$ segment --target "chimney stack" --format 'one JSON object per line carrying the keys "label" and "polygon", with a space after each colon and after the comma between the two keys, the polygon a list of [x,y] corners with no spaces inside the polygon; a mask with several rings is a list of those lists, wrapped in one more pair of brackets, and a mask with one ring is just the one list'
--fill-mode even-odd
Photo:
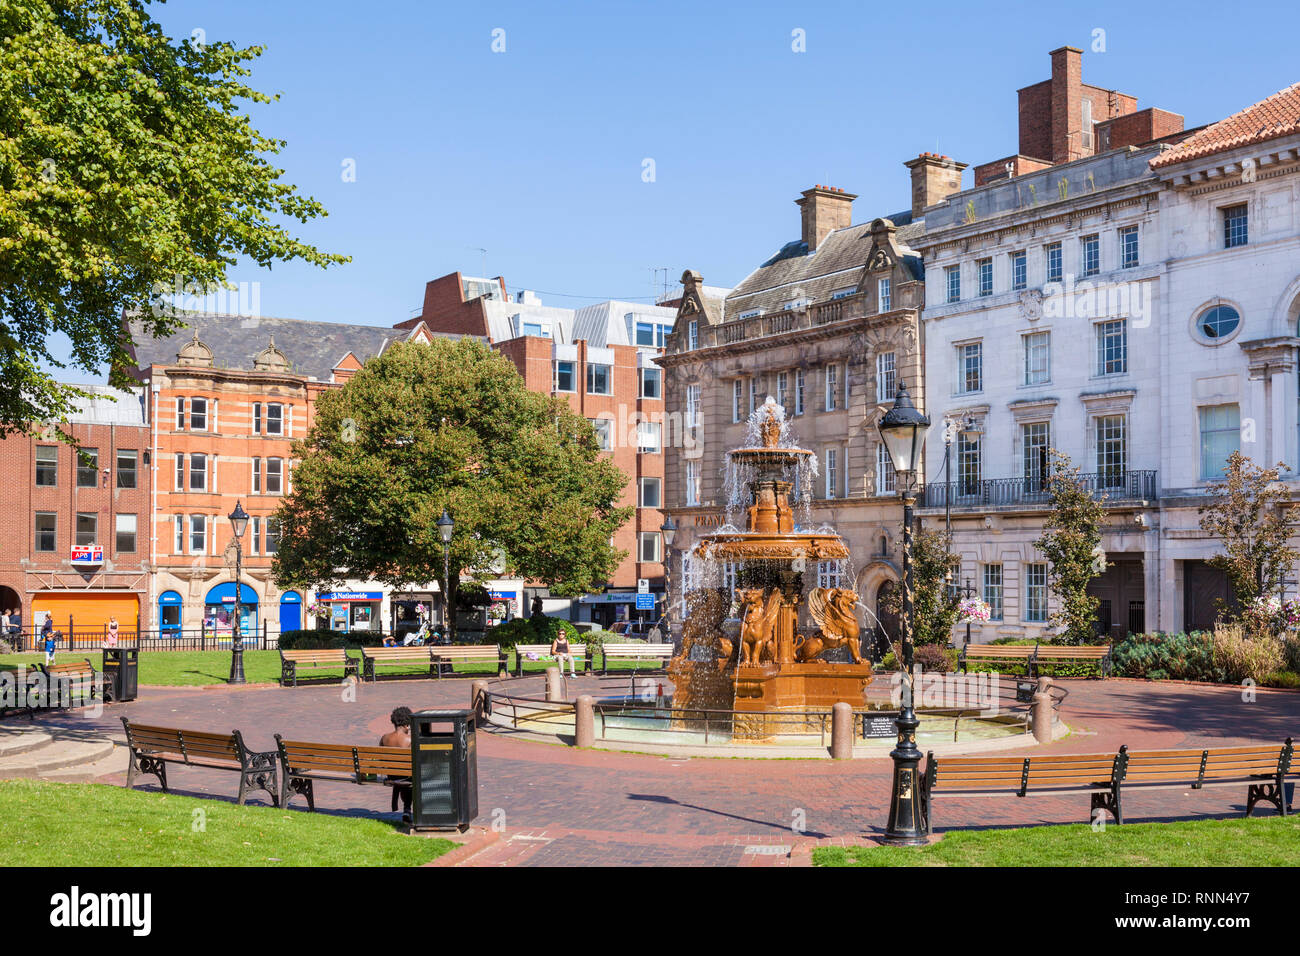
{"label": "chimney stack", "polygon": [[831,231],[851,225],[852,202],[857,196],[836,188],[818,185],[811,189],[805,190],[795,202],[801,207],[802,239],[807,245],[809,253],[813,252]]}
{"label": "chimney stack", "polygon": [[1051,131],[1052,163],[1057,164],[1064,163],[1091,153],[1091,148],[1085,148],[1083,124],[1082,51],[1078,48],[1064,46],[1050,52],[1052,71],[1050,84],[1051,94]]}
{"label": "chimney stack", "polygon": [[968,166],[949,157],[923,151],[917,158],[904,162],[911,172],[912,194],[912,216],[914,220],[922,218],[925,208],[939,202],[948,196],[961,190],[962,171]]}

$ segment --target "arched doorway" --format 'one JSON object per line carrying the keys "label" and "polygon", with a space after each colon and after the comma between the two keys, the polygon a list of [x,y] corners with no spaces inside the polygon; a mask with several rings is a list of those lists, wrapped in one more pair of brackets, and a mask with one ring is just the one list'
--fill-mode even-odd
{"label": "arched doorway", "polygon": [[182,614],[183,600],[181,595],[175,590],[167,590],[160,594],[158,600],[158,618],[160,634],[163,637],[180,638],[182,629]]}
{"label": "arched doorway", "polygon": [[880,660],[890,650],[892,645],[899,638],[899,615],[894,606],[897,600],[895,596],[898,585],[894,580],[887,580],[880,585],[876,597],[876,619],[875,638],[873,646],[873,660]]}
{"label": "arched doorway", "polygon": [[[227,582],[211,588],[205,597],[204,618],[204,627],[209,632],[228,636],[232,634],[235,603],[235,586],[233,582]],[[258,624],[258,600],[256,592],[246,584],[241,584],[240,595],[240,631],[243,637],[250,637],[257,634]]]}
{"label": "arched doorway", "polygon": [[[13,625],[12,616],[16,610],[21,615],[22,603],[17,591],[10,587],[0,585],[0,608],[7,612],[11,615],[11,628]],[[21,650],[23,638],[21,633],[13,633],[12,638],[16,646]],[[0,640],[10,640],[10,634],[0,635]],[[28,632],[30,628],[23,626],[21,631]],[[20,626],[28,623],[20,620]]]}

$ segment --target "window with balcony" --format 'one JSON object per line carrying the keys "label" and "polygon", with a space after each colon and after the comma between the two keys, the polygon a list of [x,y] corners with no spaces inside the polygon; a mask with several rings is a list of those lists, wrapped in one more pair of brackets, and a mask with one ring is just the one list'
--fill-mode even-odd
{"label": "window with balcony", "polygon": [[1051,442],[1049,422],[1035,422],[1021,424],[1022,473],[1026,493],[1032,494],[1044,491],[1050,471],[1050,454]]}
{"label": "window with balcony", "polygon": [[1099,322],[1096,326],[1097,352],[1097,375],[1104,376],[1127,373],[1127,334],[1126,319]]}
{"label": "window with balcony", "polygon": [[964,497],[978,496],[981,491],[981,445],[979,436],[966,437],[959,433],[956,444],[957,474],[957,495]]}
{"label": "window with balcony", "polygon": [[1246,204],[1238,204],[1221,210],[1224,234],[1224,248],[1231,248],[1247,244],[1248,240],[1248,213]]}
{"label": "window with balcony", "polygon": [[1024,354],[1024,384],[1028,386],[1048,383],[1050,379],[1050,332],[1039,332],[1022,335]]}
{"label": "window with balcony", "polygon": [[1225,404],[1214,406],[1204,406],[1199,409],[1200,443],[1200,479],[1205,480],[1216,480],[1224,477],[1227,461],[1231,454],[1240,450],[1240,413],[1238,404]]}
{"label": "window with balcony", "polygon": [[1127,468],[1126,426],[1126,417],[1122,415],[1107,415],[1098,417],[1095,422],[1097,439],[1097,469],[1099,486],[1104,489],[1124,488]]}
{"label": "window with balcony", "polygon": [[611,366],[604,364],[588,363],[586,367],[587,393],[597,395],[607,395],[612,394],[612,381]]}
{"label": "window with balcony", "polygon": [[37,487],[57,487],[57,462],[58,450],[57,446],[37,446],[35,454],[35,464],[36,468],[35,483]]}

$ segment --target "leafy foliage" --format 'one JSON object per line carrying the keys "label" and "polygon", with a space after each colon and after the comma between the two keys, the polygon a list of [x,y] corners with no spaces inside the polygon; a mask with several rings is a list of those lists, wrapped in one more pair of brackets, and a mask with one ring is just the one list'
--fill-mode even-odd
{"label": "leafy foliage", "polygon": [[354,648],[364,646],[378,646],[382,644],[383,636],[380,632],[364,630],[343,632],[319,629],[301,629],[282,632],[277,642],[280,649],[323,649]]}
{"label": "leafy foliage", "polygon": [[1241,619],[1244,609],[1254,607],[1259,599],[1275,589],[1288,570],[1300,560],[1300,552],[1289,545],[1289,539],[1296,531],[1296,523],[1287,504],[1288,492],[1279,482],[1279,468],[1259,468],[1237,450],[1228,459],[1224,480],[1213,485],[1213,500],[1199,509],[1201,529],[1219,539],[1224,552],[1209,559],[1209,564],[1226,572],[1235,601],[1235,608],[1221,608],[1224,617]]}
{"label": "leafy foliage", "polygon": [[60,420],[83,390],[57,384],[46,368],[65,366],[50,353],[49,337],[61,333],[71,340],[71,364],[92,373],[107,363],[112,385],[129,386],[131,357],[122,322],[124,311],[138,310],[146,335],[167,335],[181,324],[180,317],[155,307],[161,290],[207,291],[223,284],[227,268],[243,256],[267,268],[276,260],[300,259],[321,266],[348,261],[295,239],[280,220],[306,222],[326,214],[323,207],[280,179],[283,173],[268,160],[286,144],[260,134],[241,110],[244,104],[273,101],[243,81],[262,47],[172,40],[147,13],[145,0],[8,0],[0,6],[0,432],[36,430],[39,422]]}
{"label": "leafy foliage", "polygon": [[1052,507],[1044,526],[1044,532],[1035,543],[1036,548],[1048,559],[1051,587],[1058,597],[1059,607],[1050,620],[1057,629],[1060,643],[1081,644],[1094,639],[1099,600],[1087,593],[1088,583],[1101,572],[1096,566],[1096,550],[1101,543],[1100,524],[1105,512],[1103,503],[1093,497],[1079,476],[1079,468],[1073,466],[1068,455],[1053,448],[1051,472],[1046,483]]}
{"label": "leafy foliage", "polygon": [[[958,595],[949,589],[950,574],[953,580],[960,569],[960,558],[949,550],[950,543],[946,534],[939,530],[922,529],[914,534],[912,543],[913,597],[913,640],[917,647],[928,644],[946,644],[951,640],[958,613]],[[882,602],[890,613],[898,615],[901,623],[902,603],[902,587],[894,587]]]}
{"label": "leafy foliage", "polygon": [[294,488],[279,508],[282,536],[272,572],[282,585],[340,584],[348,578],[379,580],[396,588],[443,579],[444,553],[437,522],[445,507],[456,522],[450,548],[449,597],[456,603],[462,573],[471,578],[504,573],[548,583],[553,594],[576,594],[603,588],[625,553],[610,545],[613,532],[629,518],[633,509],[616,506],[627,479],[599,450],[593,428],[564,402],[528,390],[511,362],[480,342],[468,339],[396,344],[366,363],[342,388],[321,394],[309,434],[294,446],[300,462],[294,473]]}
{"label": "leafy foliage", "polygon": [[1211,632],[1193,632],[1189,633],[1158,633],[1132,634],[1115,645],[1112,654],[1115,672],[1119,676],[1146,678],[1159,680],[1166,679],[1217,682],[1223,682],[1226,677],[1215,661],[1214,636]]}

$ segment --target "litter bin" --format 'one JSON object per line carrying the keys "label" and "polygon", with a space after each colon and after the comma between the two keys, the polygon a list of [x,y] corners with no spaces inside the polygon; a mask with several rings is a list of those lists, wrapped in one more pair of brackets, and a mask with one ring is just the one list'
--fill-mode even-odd
{"label": "litter bin", "polygon": [[412,829],[457,829],[464,831],[478,814],[475,712],[471,710],[428,710],[412,714],[411,735],[413,780]]}
{"label": "litter bin", "polygon": [[138,695],[138,648],[105,648],[103,652],[102,669],[104,681],[103,692],[105,701],[122,702],[134,700]]}

